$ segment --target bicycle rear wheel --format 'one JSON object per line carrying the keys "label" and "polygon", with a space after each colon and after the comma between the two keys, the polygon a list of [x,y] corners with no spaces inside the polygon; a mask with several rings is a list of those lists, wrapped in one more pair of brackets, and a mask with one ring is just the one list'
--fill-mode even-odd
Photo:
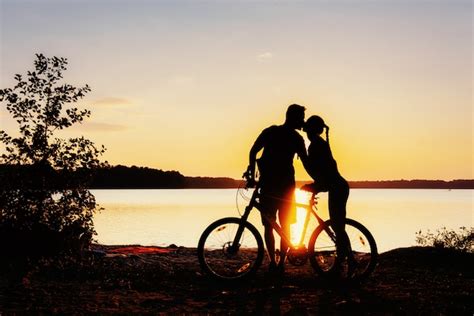
{"label": "bicycle rear wheel", "polygon": [[334,230],[332,228],[331,219],[316,228],[311,237],[309,242],[308,249],[310,261],[313,268],[317,273],[324,277],[336,277],[348,280],[359,281],[367,277],[374,269],[376,265],[378,253],[375,241],[368,229],[358,222],[351,219],[346,219],[345,224],[345,230],[350,242],[349,249],[346,250],[343,258],[338,258],[337,253]]}
{"label": "bicycle rear wheel", "polygon": [[198,256],[201,268],[205,272],[216,279],[229,281],[242,279],[256,272],[262,262],[264,254],[264,247],[262,239],[258,231],[252,224],[245,221],[242,234],[237,245],[232,245],[240,224],[240,218],[223,218],[211,224],[201,235],[198,246]]}

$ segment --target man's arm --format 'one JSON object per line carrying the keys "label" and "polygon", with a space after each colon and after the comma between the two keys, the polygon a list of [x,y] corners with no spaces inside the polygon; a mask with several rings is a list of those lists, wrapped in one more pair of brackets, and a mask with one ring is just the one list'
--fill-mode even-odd
{"label": "man's arm", "polygon": [[263,149],[265,141],[264,140],[265,136],[264,130],[258,137],[254,143],[250,151],[249,156],[249,165],[247,171],[250,175],[252,180],[255,178],[255,171],[257,154]]}

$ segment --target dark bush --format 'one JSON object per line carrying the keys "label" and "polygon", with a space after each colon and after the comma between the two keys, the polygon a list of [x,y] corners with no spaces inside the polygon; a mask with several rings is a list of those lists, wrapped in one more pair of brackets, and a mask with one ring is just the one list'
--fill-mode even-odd
{"label": "dark bush", "polygon": [[460,251],[465,252],[474,253],[474,228],[459,227],[459,231],[452,230],[448,230],[445,226],[441,229],[439,229],[433,234],[429,229],[425,234],[421,230],[416,233],[416,241],[418,245],[425,246],[429,246],[439,248],[451,249]]}
{"label": "dark bush", "polygon": [[90,111],[71,106],[90,91],[89,85],[79,88],[60,82],[67,65],[67,59],[55,57],[48,58],[37,53],[33,71],[28,71],[25,79],[20,75],[15,75],[16,85],[12,88],[0,89],[0,104],[4,106],[18,125],[18,130],[10,136],[6,131],[0,131],[0,141],[4,146],[0,159],[0,186],[0,249],[4,254],[32,256],[54,255],[63,252],[79,252],[90,243],[95,232],[92,219],[94,212],[98,210],[94,196],[87,189],[94,169],[106,165],[98,159],[106,151],[102,145],[99,149],[90,141],[82,137],[63,139],[56,137],[56,132],[81,122],[90,115]]}

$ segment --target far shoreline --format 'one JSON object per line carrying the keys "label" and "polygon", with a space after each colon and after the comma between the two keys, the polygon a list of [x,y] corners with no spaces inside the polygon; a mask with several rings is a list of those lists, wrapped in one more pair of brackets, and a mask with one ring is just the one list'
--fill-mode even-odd
{"label": "far shoreline", "polygon": [[[235,189],[245,186],[245,181],[241,179],[236,179],[229,177],[187,176],[182,174],[178,171],[166,171],[159,169],[144,167],[117,165],[90,170],[92,176],[88,185],[88,189]],[[399,179],[395,180],[348,180],[351,189],[445,189],[449,190],[458,189],[474,189],[474,179],[433,180],[421,179]],[[13,179],[31,178],[35,171],[28,165],[10,165],[0,164],[0,186],[9,187],[15,186]],[[296,186],[298,188],[305,184],[313,182],[309,180],[296,180]],[[68,173],[64,174],[60,171],[56,171],[56,176],[60,177],[69,177],[75,175]],[[21,187],[21,180],[18,185]]]}

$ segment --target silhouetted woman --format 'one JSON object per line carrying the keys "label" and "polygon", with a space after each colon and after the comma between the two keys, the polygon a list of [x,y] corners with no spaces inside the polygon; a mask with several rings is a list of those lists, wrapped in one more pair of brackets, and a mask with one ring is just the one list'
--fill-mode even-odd
{"label": "silhouetted woman", "polygon": [[[326,125],[321,117],[314,115],[309,118],[306,122],[304,128],[308,138],[311,142],[308,149],[308,157],[306,169],[315,182],[308,186],[303,187],[303,189],[315,192],[328,192],[328,205],[330,217],[332,221],[334,230],[336,234],[336,240],[338,251],[338,258],[343,258],[348,239],[345,229],[346,207],[349,194],[349,186],[347,182],[338,171],[337,164],[332,154],[329,143],[329,127]],[[326,141],[320,136],[326,128]]]}

